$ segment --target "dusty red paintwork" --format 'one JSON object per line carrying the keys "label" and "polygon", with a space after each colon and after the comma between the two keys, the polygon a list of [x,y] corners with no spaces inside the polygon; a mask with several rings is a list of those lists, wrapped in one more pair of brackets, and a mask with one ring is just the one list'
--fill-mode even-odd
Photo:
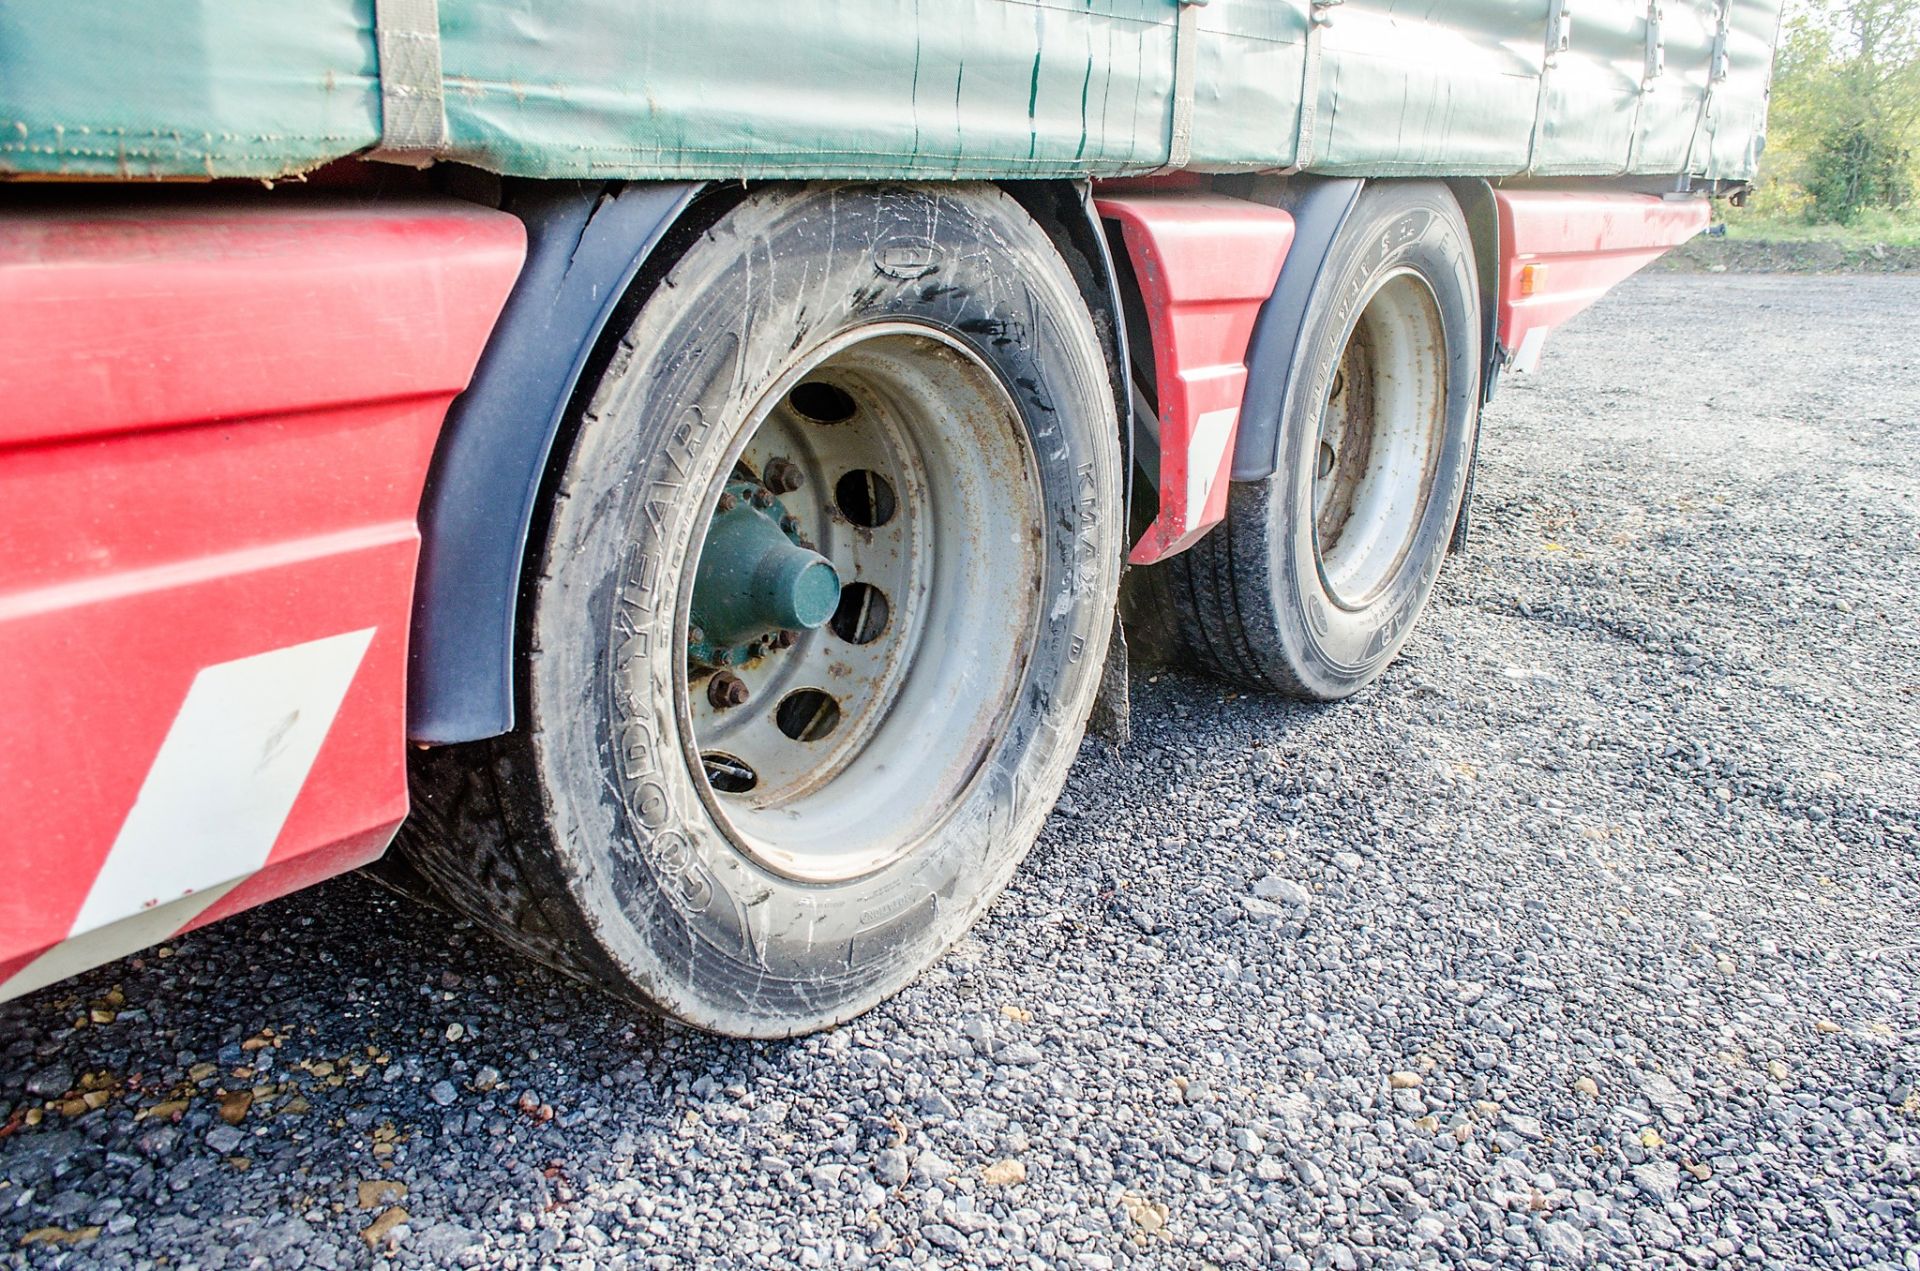
{"label": "dusty red paintwork", "polygon": [[1185,549],[1224,517],[1238,413],[1246,386],[1248,343],[1260,307],[1271,294],[1294,236],[1294,220],[1285,210],[1206,193],[1103,194],[1096,202],[1102,216],[1118,223],[1139,285],[1153,339],[1160,445],[1158,516],[1129,554],[1133,564],[1150,563]]}
{"label": "dusty red paintwork", "polygon": [[[1613,286],[1704,229],[1711,215],[1706,197],[1663,197],[1655,195],[1497,190],[1494,194],[1499,211],[1500,289],[1497,335],[1518,370],[1533,371],[1547,332],[1584,310]],[[1522,271],[1534,266],[1532,295],[1522,295]]]}
{"label": "dusty red paintwork", "polygon": [[448,401],[464,386],[522,261],[525,232],[514,217],[461,204],[309,205],[278,200],[270,204],[198,203],[0,213],[0,348],[7,350],[0,451],[0,804],[9,819],[0,844],[0,967],[9,972],[66,936],[198,671],[218,663],[367,627],[375,632],[263,869],[198,918],[201,922],[376,857],[405,813],[403,685],[421,484]]}

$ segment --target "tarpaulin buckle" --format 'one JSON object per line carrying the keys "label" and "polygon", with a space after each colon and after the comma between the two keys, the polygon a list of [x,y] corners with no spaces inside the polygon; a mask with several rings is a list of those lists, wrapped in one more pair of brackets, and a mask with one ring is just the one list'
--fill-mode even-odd
{"label": "tarpaulin buckle", "polygon": [[1310,6],[1304,38],[1300,101],[1293,162],[1281,171],[1283,175],[1291,175],[1305,170],[1315,158],[1316,134],[1322,53],[1322,32],[1334,22],[1332,11],[1345,0],[1314,0]]}

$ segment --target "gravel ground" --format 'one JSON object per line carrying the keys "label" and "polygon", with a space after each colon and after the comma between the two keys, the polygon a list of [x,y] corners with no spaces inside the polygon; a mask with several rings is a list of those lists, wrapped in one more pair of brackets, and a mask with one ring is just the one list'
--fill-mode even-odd
{"label": "gravel ground", "polygon": [[1653,267],[1660,271],[1764,273],[1853,273],[1886,274],[1920,271],[1920,247],[1861,241],[1785,240],[1700,236],[1665,256]]}
{"label": "gravel ground", "polygon": [[790,1044],[740,1044],[661,1027],[517,961],[459,923],[344,879],[0,1009],[0,1255],[19,1265],[227,1267],[863,1265],[1360,1267],[1553,1264],[1920,1268],[1920,552],[1920,280],[1662,276],[1632,282],[1551,345],[1543,377],[1506,386],[1485,436],[1473,553],[1452,563],[1409,651],[1372,693],[1330,710],[1239,696],[1172,672],[1137,680],[1136,741],[1118,756],[1091,741],[1027,869],[985,923],[916,987],[850,1027]]}

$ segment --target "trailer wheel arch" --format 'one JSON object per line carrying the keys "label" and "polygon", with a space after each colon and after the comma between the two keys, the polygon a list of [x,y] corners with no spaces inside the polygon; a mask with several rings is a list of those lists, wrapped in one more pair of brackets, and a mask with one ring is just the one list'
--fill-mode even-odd
{"label": "trailer wheel arch", "polygon": [[[1280,448],[1267,479],[1234,482],[1226,522],[1187,552],[1146,570],[1130,601],[1129,614],[1161,618],[1159,649],[1235,682],[1322,702],[1346,697],[1372,681],[1393,656],[1420,611],[1458,526],[1477,431],[1483,298],[1470,228],[1457,197],[1440,181],[1380,181],[1361,192],[1328,254],[1310,253],[1302,262],[1315,280],[1296,341],[1280,346],[1296,383],[1253,382],[1284,412],[1272,422]],[[1356,536],[1343,531],[1350,518],[1366,528]]]}
{"label": "trailer wheel arch", "polygon": [[419,511],[421,546],[410,632],[407,717],[409,739],[431,745],[474,740],[510,731],[516,719],[515,662],[522,572],[529,538],[536,530],[554,453],[577,391],[601,350],[602,335],[645,284],[642,271],[685,248],[671,238],[704,222],[705,183],[629,183],[510,181],[502,192],[502,206],[527,226],[528,250],[525,264],[468,386],[449,411],[435,447]]}
{"label": "trailer wheel arch", "polygon": [[[414,598],[408,682],[408,737],[419,744],[450,744],[503,734],[516,725],[521,580],[530,544],[540,535],[551,472],[580,386],[610,354],[604,336],[619,329],[696,235],[747,193],[747,186],[668,182],[619,183],[509,182],[502,203],[528,226],[528,260],[468,387],[449,412],[435,451],[420,508],[421,556]],[[1124,464],[1131,456],[1132,428],[1125,329],[1115,269],[1084,186],[1063,180],[1002,183],[1053,240],[1077,283],[1101,342],[1121,424]]]}
{"label": "trailer wheel arch", "polygon": [[[759,189],[689,246],[616,339],[579,404],[525,581],[522,722],[505,736],[415,756],[415,809],[401,862],[516,946],[696,1026],[750,1036],[787,1036],[855,1014],[936,955],[1005,880],[1057,793],[1098,690],[1124,544],[1119,516],[1119,434],[1104,357],[1077,284],[1043,228],[1005,191],[986,186],[783,184]],[[863,635],[794,606],[729,618],[722,598],[744,594],[726,563],[741,520],[771,525],[781,553],[827,554],[842,587],[882,597],[879,624]],[[887,492],[886,508],[847,501],[849,475]],[[740,637],[773,622],[786,639]],[[1031,579],[1020,598],[1006,595],[1006,578]]]}
{"label": "trailer wheel arch", "polygon": [[[1263,481],[1277,468],[1280,420],[1285,409],[1305,314],[1317,287],[1323,263],[1368,181],[1361,178],[1296,177],[1282,181],[1272,193],[1261,189],[1258,181],[1251,196],[1287,208],[1297,219],[1296,237],[1281,276],[1255,327],[1248,356],[1249,383],[1236,439],[1232,476],[1236,482]],[[1498,210],[1488,181],[1466,177],[1445,182],[1465,216],[1476,261],[1483,340],[1481,403],[1491,401],[1504,358],[1496,334],[1499,306]],[[1478,440],[1467,476],[1467,490],[1450,545],[1452,552],[1466,549]]]}
{"label": "trailer wheel arch", "polygon": [[1272,293],[1256,320],[1247,357],[1248,377],[1235,438],[1231,477],[1236,482],[1262,482],[1278,469],[1281,421],[1286,410],[1308,308],[1317,290],[1325,261],[1366,185],[1365,178],[1294,177],[1255,182],[1250,198],[1287,209],[1295,219],[1295,236]]}
{"label": "trailer wheel arch", "polygon": [[1490,183],[1480,178],[1461,178],[1446,181],[1465,217],[1475,257],[1483,317],[1483,361],[1482,400],[1490,401],[1494,393],[1498,369],[1503,360],[1496,335],[1500,296],[1499,214]]}

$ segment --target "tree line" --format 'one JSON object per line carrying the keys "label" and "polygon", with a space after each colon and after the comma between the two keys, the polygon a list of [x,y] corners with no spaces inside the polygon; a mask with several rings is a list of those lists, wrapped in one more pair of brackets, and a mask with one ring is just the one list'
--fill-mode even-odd
{"label": "tree line", "polygon": [[1763,199],[1773,212],[1794,212],[1813,222],[1849,224],[1867,209],[1907,210],[1915,196],[1916,133],[1920,128],[1920,0],[1790,0],[1775,65]]}

